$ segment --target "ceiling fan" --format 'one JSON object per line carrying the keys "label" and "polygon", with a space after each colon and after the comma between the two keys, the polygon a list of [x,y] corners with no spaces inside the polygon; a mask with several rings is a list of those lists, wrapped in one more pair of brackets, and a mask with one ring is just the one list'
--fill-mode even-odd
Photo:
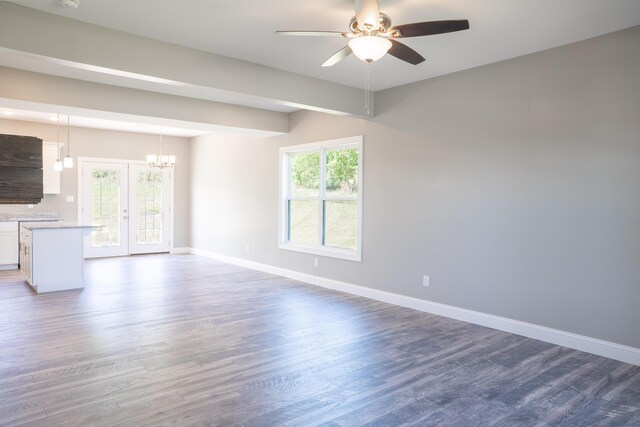
{"label": "ceiling fan", "polygon": [[422,63],[425,59],[416,51],[395,39],[440,34],[470,29],[468,20],[451,20],[423,22],[392,26],[390,17],[384,13],[380,12],[377,0],[355,0],[355,15],[351,20],[349,26],[350,32],[322,31],[277,31],[277,33],[285,35],[308,36],[338,36],[350,39],[348,45],[338,51],[321,66],[326,67],[334,65],[347,57],[352,53],[365,62],[370,63],[380,59],[387,53],[397,58],[414,65]]}

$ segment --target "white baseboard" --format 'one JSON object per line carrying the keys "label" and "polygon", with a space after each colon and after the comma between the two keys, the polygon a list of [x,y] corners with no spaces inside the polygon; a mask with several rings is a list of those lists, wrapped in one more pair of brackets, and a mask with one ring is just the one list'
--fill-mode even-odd
{"label": "white baseboard", "polygon": [[613,359],[640,366],[640,349],[611,342],[538,325],[430,301],[325,278],[259,263],[247,260],[193,248],[177,248],[181,251],[172,253],[190,253],[219,261],[289,278],[310,284],[412,309],[463,321],[523,336]]}
{"label": "white baseboard", "polygon": [[189,254],[193,252],[192,248],[186,247],[180,247],[176,248],[172,248],[170,251],[171,254]]}

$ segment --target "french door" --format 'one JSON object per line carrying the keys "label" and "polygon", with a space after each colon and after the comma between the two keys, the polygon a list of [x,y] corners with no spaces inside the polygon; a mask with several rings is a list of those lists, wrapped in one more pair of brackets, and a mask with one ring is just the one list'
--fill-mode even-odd
{"label": "french door", "polygon": [[82,166],[82,178],[83,224],[101,227],[93,230],[89,236],[85,237],[85,258],[129,255],[128,254],[128,164],[124,163],[112,163],[84,162]]}
{"label": "french door", "polygon": [[169,239],[170,215],[170,171],[166,169],[158,169],[136,164],[129,166],[129,192],[130,196],[129,229],[129,253],[134,254],[160,252],[168,252],[170,248]]}
{"label": "french door", "polygon": [[116,162],[83,161],[81,169],[82,179],[82,215],[83,223],[98,226],[85,240],[85,258],[99,257],[122,256],[132,254],[166,252],[170,251],[170,171],[150,168],[144,164]]}

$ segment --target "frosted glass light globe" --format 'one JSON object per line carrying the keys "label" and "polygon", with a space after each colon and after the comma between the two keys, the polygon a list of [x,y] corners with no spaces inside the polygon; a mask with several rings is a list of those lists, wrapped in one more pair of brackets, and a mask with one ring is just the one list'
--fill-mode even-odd
{"label": "frosted glass light globe", "polygon": [[348,43],[354,54],[360,59],[366,62],[373,62],[382,58],[387,52],[391,48],[392,44],[388,39],[377,36],[359,36],[361,37],[352,38]]}

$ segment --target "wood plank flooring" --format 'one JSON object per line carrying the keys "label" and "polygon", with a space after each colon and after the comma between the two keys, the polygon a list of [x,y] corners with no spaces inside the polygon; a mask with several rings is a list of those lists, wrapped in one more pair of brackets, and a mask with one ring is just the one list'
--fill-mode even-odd
{"label": "wood plank flooring", "polygon": [[545,425],[574,426],[640,426],[640,371],[639,367],[502,332],[328,290],[190,255],[156,255],[86,261],[87,287],[83,290],[36,296],[16,272],[0,272],[0,426],[143,426],[147,425],[350,426],[522,426]]}

